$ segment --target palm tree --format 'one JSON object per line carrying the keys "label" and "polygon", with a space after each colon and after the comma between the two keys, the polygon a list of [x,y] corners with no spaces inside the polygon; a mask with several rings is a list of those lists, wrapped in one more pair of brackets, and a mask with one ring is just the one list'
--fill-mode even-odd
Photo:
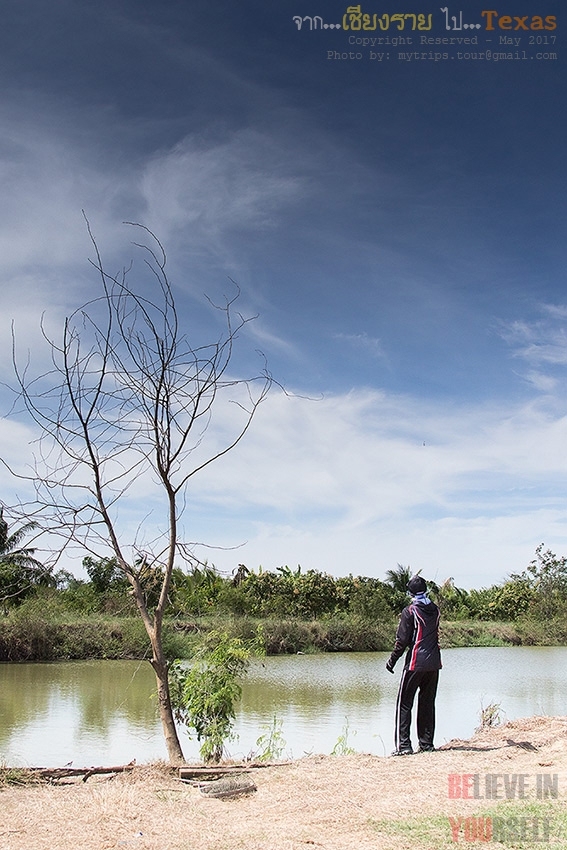
{"label": "palm tree", "polygon": [[408,604],[407,588],[409,581],[413,575],[411,567],[398,564],[396,570],[387,570],[385,583],[390,589],[390,598],[389,602],[390,606],[395,612],[400,613],[404,607]]}
{"label": "palm tree", "polygon": [[396,592],[406,594],[409,581],[413,574],[410,566],[404,566],[398,563],[396,570],[386,570],[386,583],[390,585]]}
{"label": "palm tree", "polygon": [[0,602],[4,603],[4,608],[8,599],[24,596],[35,585],[41,583],[50,577],[50,570],[33,557],[35,552],[34,548],[20,548],[20,544],[27,535],[38,526],[35,522],[27,523],[10,535],[8,524],[3,517],[3,508],[0,506]]}

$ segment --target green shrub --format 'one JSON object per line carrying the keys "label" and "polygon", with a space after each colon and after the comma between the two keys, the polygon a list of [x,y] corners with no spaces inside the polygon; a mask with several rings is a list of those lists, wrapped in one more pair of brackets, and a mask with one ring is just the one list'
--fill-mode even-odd
{"label": "green shrub", "polygon": [[171,698],[177,720],[183,722],[189,729],[193,729],[200,744],[200,753],[205,762],[219,762],[222,758],[225,742],[230,738],[235,715],[235,704],[241,694],[241,687],[238,680],[247,669],[252,649],[237,638],[231,638],[225,633],[211,632],[203,642],[190,667],[175,663],[170,669]]}

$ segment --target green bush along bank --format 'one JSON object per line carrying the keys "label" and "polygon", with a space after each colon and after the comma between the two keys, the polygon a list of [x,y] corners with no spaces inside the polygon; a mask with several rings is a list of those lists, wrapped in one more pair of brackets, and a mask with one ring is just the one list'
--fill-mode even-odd
{"label": "green bush along bank", "polygon": [[[90,659],[143,659],[151,655],[146,633],[140,620],[134,615],[119,616],[106,614],[74,615],[35,599],[29,601],[0,619],[0,662],[48,661]],[[390,651],[394,637],[397,621],[393,616],[378,622],[350,616],[326,618],[314,620],[239,617],[216,615],[191,619],[179,618],[167,620],[165,626],[165,644],[169,659],[192,657],[203,639],[210,631],[221,630],[229,636],[249,641],[254,638],[260,624],[266,655],[305,653]],[[542,622],[519,620],[509,623],[473,621],[443,621],[441,634],[442,647],[542,645],[567,645],[567,619]]]}
{"label": "green bush along bank", "polygon": [[[319,571],[279,567],[274,571],[252,571],[241,563],[228,578],[211,566],[201,564],[184,571],[177,567],[172,575],[165,638],[168,658],[188,658],[194,654],[204,634],[216,629],[241,640],[253,639],[261,622],[266,654],[351,651],[390,651],[399,614],[408,601],[406,589],[411,570],[401,565],[386,572],[386,580],[352,575],[336,578]],[[10,563],[9,584],[2,585],[3,563],[0,555],[0,661],[40,661],[93,658],[143,658],[149,655],[148,641],[124,576],[113,558],[82,560],[88,580],[80,580],[65,572],[42,574],[41,582],[27,582],[25,595],[13,591],[14,565]],[[466,590],[456,587],[452,578],[439,585],[429,581],[429,593],[439,606],[442,617],[442,646],[567,645],[567,558],[555,555],[541,545],[526,569],[489,588]],[[154,607],[159,566],[145,580],[143,588],[149,610]]]}
{"label": "green bush along bank", "polygon": [[[148,638],[140,618],[135,615],[118,616],[98,614],[82,615],[65,610],[56,600],[36,597],[27,601],[0,619],[0,662],[48,661],[93,659],[141,659],[152,656]],[[185,636],[168,627],[165,643],[169,657],[184,655],[188,650],[188,643]]]}

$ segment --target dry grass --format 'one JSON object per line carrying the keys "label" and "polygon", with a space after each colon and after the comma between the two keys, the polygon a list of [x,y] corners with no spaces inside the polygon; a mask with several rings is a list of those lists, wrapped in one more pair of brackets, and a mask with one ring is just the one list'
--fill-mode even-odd
{"label": "dry grass", "polygon": [[[453,741],[435,753],[399,758],[385,758],[360,754],[352,756],[311,756],[289,764],[253,771],[257,792],[231,801],[207,798],[197,787],[181,783],[164,765],[143,766],[128,774],[96,778],[66,786],[3,786],[0,792],[0,850],[109,850],[113,848],[138,848],[144,850],[347,850],[429,850],[454,847],[448,817],[469,817],[489,813],[533,816],[547,814],[555,822],[550,848],[567,848],[567,841],[558,834],[567,820],[565,802],[567,771],[567,718],[530,718],[479,732],[469,742]],[[486,801],[448,798],[448,774],[526,774],[527,799],[523,800]],[[536,774],[558,774],[559,799],[535,801]],[[515,842],[492,845],[500,848],[534,846]],[[534,750],[507,743],[530,743]],[[469,842],[459,841],[467,847],[487,846]]]}

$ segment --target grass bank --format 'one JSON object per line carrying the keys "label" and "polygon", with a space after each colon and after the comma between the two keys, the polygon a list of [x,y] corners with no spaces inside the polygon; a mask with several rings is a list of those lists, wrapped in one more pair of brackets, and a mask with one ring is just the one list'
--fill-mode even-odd
{"label": "grass bank", "polygon": [[[57,613],[26,609],[12,614],[0,620],[0,662],[19,662],[95,659],[143,659],[151,653],[148,639],[141,620],[135,617],[114,617],[99,615],[80,617]],[[216,629],[246,640],[254,640],[260,627],[265,651],[267,655],[328,652],[370,651],[387,650],[390,646],[395,623],[371,624],[361,621],[338,621],[254,620],[247,618],[202,618],[197,620],[169,620],[164,623],[164,647],[169,658],[190,658],[203,633]]]}
{"label": "grass bank", "polygon": [[[65,610],[56,600],[29,600],[0,619],[0,662],[46,661],[96,659],[143,659],[150,655],[149,642],[141,620],[136,616],[100,615],[79,615]],[[169,658],[189,658],[202,634],[215,629],[246,640],[255,638],[260,628],[266,654],[271,655],[299,653],[389,651],[392,647],[397,621],[394,617],[378,622],[352,617],[335,617],[306,621],[295,619],[255,619],[247,617],[217,616],[191,619],[171,619],[164,624],[164,645]],[[472,621],[442,622],[441,647],[567,645],[567,620],[552,620],[541,622],[524,620],[510,623]]]}
{"label": "grass bank", "polygon": [[501,847],[511,847],[515,850],[526,850],[541,842],[552,843],[556,846],[564,846],[562,840],[566,833],[567,823],[567,811],[553,803],[534,801],[525,802],[508,801],[492,807],[481,808],[472,815],[431,815],[425,818],[416,816],[398,820],[389,819],[379,820],[369,819],[369,824],[375,831],[381,847],[390,843],[417,849],[434,847],[438,850],[452,850],[456,843],[477,847],[489,842],[495,842]]}
{"label": "grass bank", "polygon": [[563,646],[567,645],[567,618],[558,618],[541,621],[525,618],[510,622],[476,621],[442,621],[440,633],[441,648],[485,646]]}
{"label": "grass bank", "polygon": [[[79,615],[68,612],[54,600],[29,600],[0,619],[0,662],[19,662],[100,659],[142,659],[151,656],[150,644],[141,619],[135,616]],[[169,657],[184,657],[189,651],[189,644],[184,636],[168,626],[164,631],[164,642]]]}

